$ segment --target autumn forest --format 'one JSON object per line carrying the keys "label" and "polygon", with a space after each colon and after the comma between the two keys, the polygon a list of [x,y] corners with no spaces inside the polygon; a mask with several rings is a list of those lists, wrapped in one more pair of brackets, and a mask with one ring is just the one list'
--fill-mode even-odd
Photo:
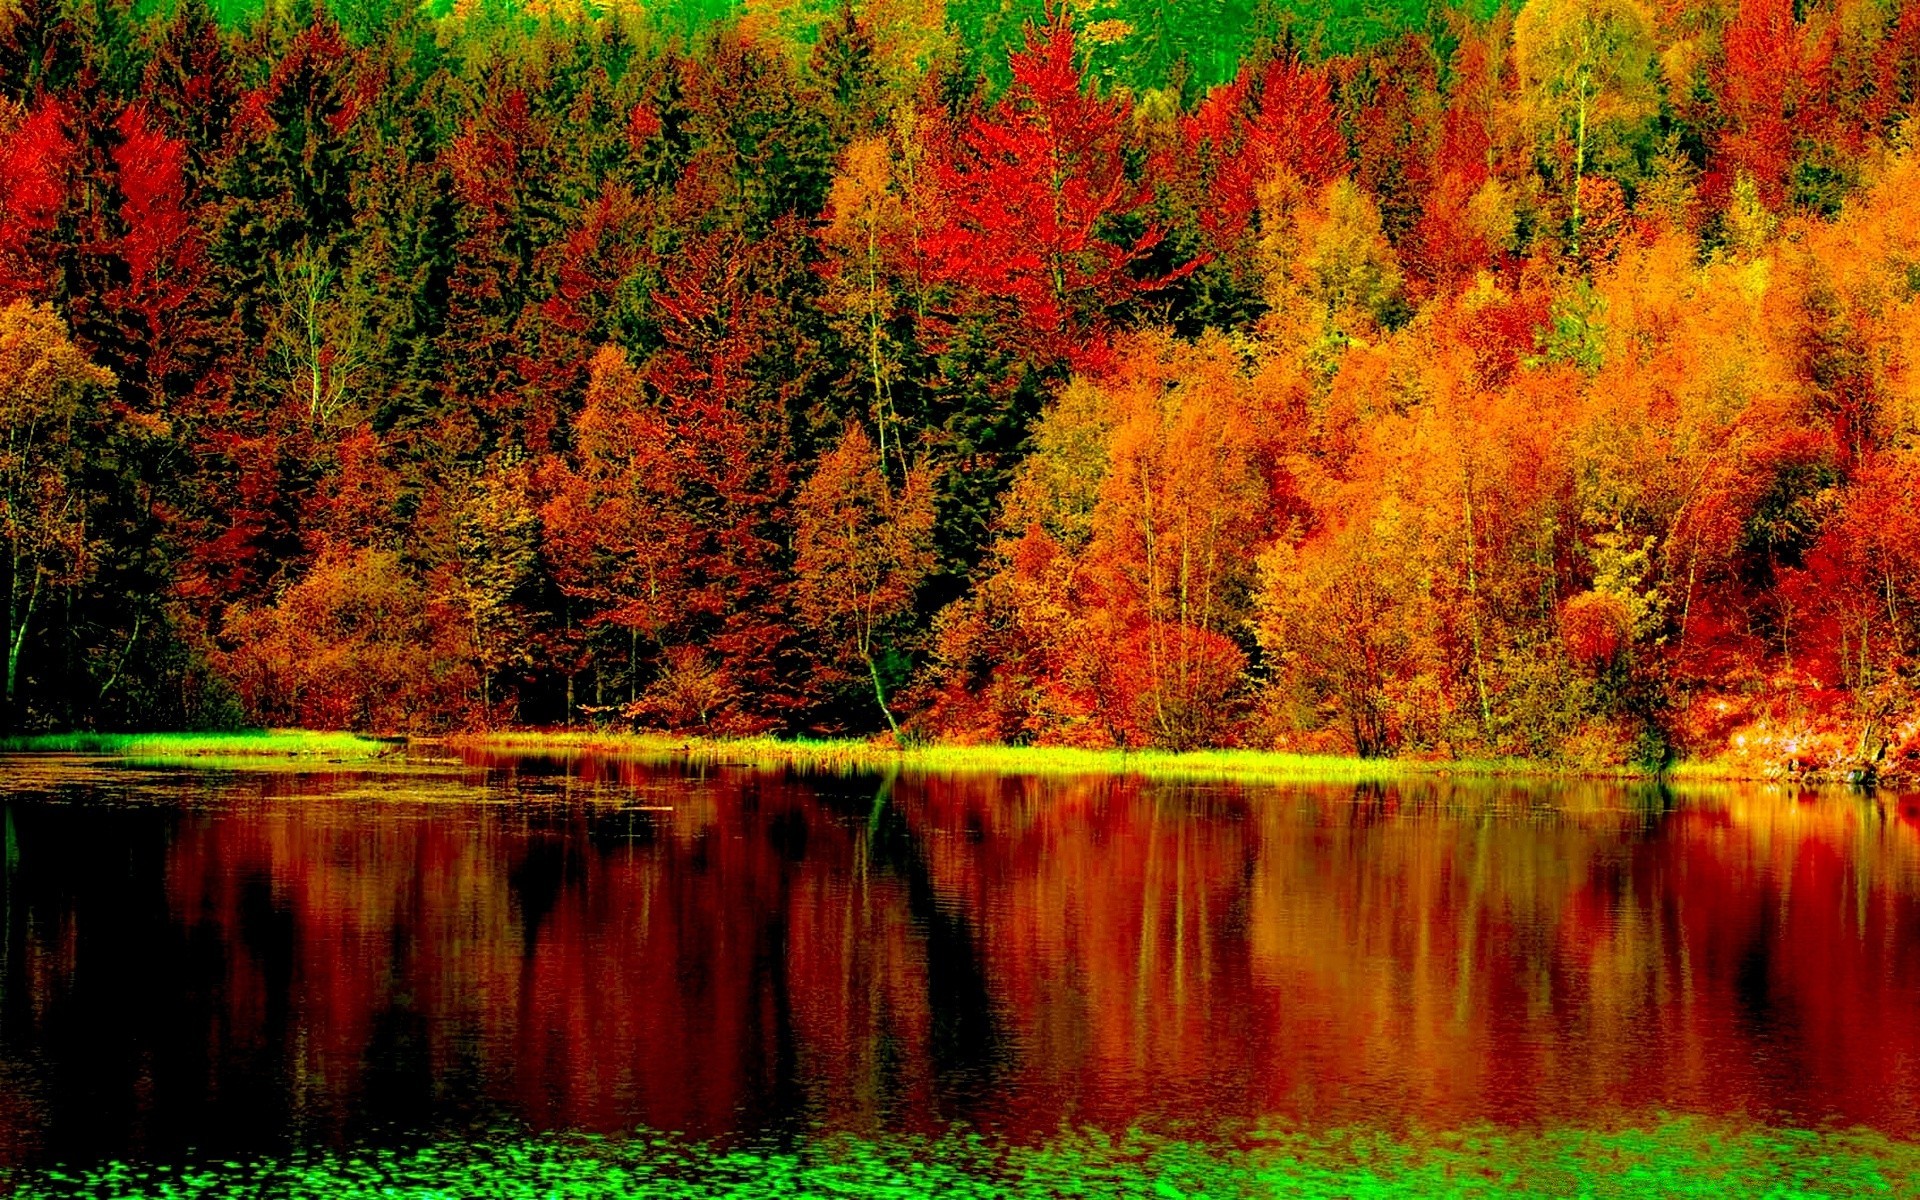
{"label": "autumn forest", "polygon": [[1913,0],[1559,0],[1351,22],[1278,5],[777,0],[722,6],[207,7],[205,0],[0,0],[0,628],[10,729],[297,726],[403,732],[533,725],[1128,747],[1226,746],[1647,767],[1692,758],[1870,775],[1920,766],[1920,2]]}

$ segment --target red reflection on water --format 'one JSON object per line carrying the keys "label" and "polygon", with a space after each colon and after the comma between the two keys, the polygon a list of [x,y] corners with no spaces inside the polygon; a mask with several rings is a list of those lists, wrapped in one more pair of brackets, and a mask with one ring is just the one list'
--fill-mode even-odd
{"label": "red reflection on water", "polygon": [[1322,1124],[1610,1123],[1662,1111],[1868,1125],[1911,1138],[1920,1125],[1920,835],[1904,803],[1733,789],[1658,804],[1613,788],[1248,788],[1000,778],[814,779],[728,767],[690,778],[663,768],[588,760],[570,765],[498,763],[454,791],[492,804],[410,803],[394,781],[236,779],[216,806],[10,803],[19,856],[10,872],[0,1029],[0,1149],[9,1161],[223,1142],[249,1149],[499,1121],[612,1133],[642,1124],[706,1136],[804,1127],[937,1129],[963,1119],[1037,1139],[1069,1125],[1189,1124],[1209,1132],[1268,1118]]}

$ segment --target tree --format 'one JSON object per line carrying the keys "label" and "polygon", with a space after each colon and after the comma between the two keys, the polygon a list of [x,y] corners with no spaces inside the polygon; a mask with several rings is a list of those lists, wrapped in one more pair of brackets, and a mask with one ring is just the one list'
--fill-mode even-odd
{"label": "tree", "polygon": [[1283,173],[1273,177],[1262,189],[1260,254],[1269,309],[1265,325],[1281,344],[1310,352],[1325,366],[1328,355],[1352,341],[1369,341],[1398,318],[1404,279],[1397,256],[1384,235],[1378,211],[1369,198],[1349,180],[1338,179],[1311,190],[1300,179]]}
{"label": "tree", "polygon": [[1822,33],[1796,21],[1793,0],[1742,0],[1735,18],[1723,34],[1724,61],[1714,73],[1713,84],[1728,124],[1720,149],[1720,171],[1727,183],[1743,173],[1752,179],[1764,204],[1777,208],[1786,197],[1787,174],[1798,157],[1799,146],[1817,139],[1831,103],[1828,88],[1835,52],[1831,26]]}
{"label": "tree", "polygon": [[902,300],[892,280],[891,261],[908,233],[908,217],[895,186],[887,141],[873,137],[849,145],[829,193],[828,218],[820,236],[829,258],[830,279],[826,298],[836,327],[849,346],[856,347],[864,386],[872,392],[868,415],[877,433],[879,458],[886,460],[891,436],[895,458],[904,470],[906,455],[892,394],[905,369],[900,323]]}
{"label": "tree", "polygon": [[1259,638],[1279,680],[1330,722],[1345,725],[1350,751],[1364,758],[1390,755],[1406,738],[1404,710],[1419,661],[1418,610],[1415,606],[1405,526],[1389,510],[1369,521],[1364,518],[1300,547],[1279,541],[1263,558]]}
{"label": "tree", "polygon": [[279,302],[268,327],[270,351],[285,390],[288,407],[298,422],[316,430],[357,423],[362,417],[364,375],[373,356],[363,314],[345,293],[338,271],[310,248],[281,261],[276,280]]}
{"label": "tree", "polygon": [[528,662],[532,622],[519,596],[533,581],[540,537],[539,516],[531,501],[529,470],[518,454],[502,453],[477,474],[459,509],[460,528],[455,593],[468,618],[475,676],[480,688],[480,713],[491,720],[497,701],[493,680],[505,667]]}
{"label": "tree", "polygon": [[50,289],[54,253],[50,242],[67,199],[68,180],[75,151],[66,135],[63,107],[47,99],[25,112],[11,102],[0,98],[0,299],[22,296],[44,298]]}
{"label": "tree", "polygon": [[1111,424],[1106,467],[1082,568],[1099,583],[1098,602],[1113,620],[1112,660],[1122,668],[1110,691],[1116,711],[1109,722],[1163,745],[1186,747],[1217,738],[1225,731],[1226,700],[1239,684],[1246,659],[1231,639],[1245,629],[1252,614],[1256,548],[1268,539],[1269,492],[1260,464],[1270,451],[1258,397],[1252,393],[1233,345],[1216,335],[1190,346],[1143,334],[1125,344],[1119,368],[1105,387]]}
{"label": "tree", "polygon": [[873,443],[858,423],[850,423],[837,446],[818,463],[796,503],[795,560],[797,613],[805,624],[831,641],[838,659],[857,661],[865,666],[882,716],[896,735],[900,729],[888,704],[881,666],[890,640],[911,612],[915,590],[932,568],[933,493],[924,467],[910,468],[898,488],[890,484]]}
{"label": "tree", "polygon": [[797,310],[815,276],[803,253],[811,243],[790,218],[757,242],[727,230],[689,243],[655,296],[661,344],[638,372],[667,435],[675,512],[686,531],[686,604],[676,629],[680,646],[715,659],[730,703],[714,713],[722,728],[757,733],[787,720],[805,705],[810,656],[792,621],[792,519],[799,464],[811,439],[817,365],[806,317]]}
{"label": "tree", "polygon": [[1534,0],[1522,8],[1514,26],[1514,58],[1526,109],[1535,127],[1556,140],[1572,132],[1573,173],[1566,189],[1571,205],[1570,240],[1577,255],[1583,233],[1581,191],[1588,167],[1590,144],[1603,133],[1612,133],[1651,114],[1657,101],[1653,72],[1653,22],[1637,0]]}
{"label": "tree", "polygon": [[33,630],[38,605],[51,588],[83,578],[90,566],[86,497],[79,482],[84,465],[90,393],[112,387],[113,375],[87,361],[71,343],[64,325],[49,307],[16,301],[0,311],[0,538],[4,538],[4,627],[0,629],[0,648],[5,652],[5,720],[14,721],[23,651]]}
{"label": "tree", "polygon": [[1162,236],[1153,226],[1128,237],[1124,226],[1150,199],[1151,190],[1131,177],[1123,151],[1130,106],[1123,98],[1101,98],[1076,66],[1074,31],[1062,10],[1045,27],[1027,26],[1025,51],[1009,55],[1013,82],[993,112],[973,117],[952,137],[935,166],[942,196],[936,225],[928,232],[929,250],[937,277],[955,289],[959,310],[987,317],[1040,365],[1078,366],[1090,364],[1114,309],[1168,281],[1134,273]]}
{"label": "tree", "polygon": [[1208,203],[1198,217],[1220,253],[1235,252],[1239,238],[1251,225],[1257,213],[1260,187],[1276,174],[1284,171],[1314,189],[1345,173],[1346,146],[1332,101],[1328,71],[1295,58],[1276,59],[1258,71],[1247,65],[1232,83],[1213,89],[1192,115],[1183,120],[1187,158],[1193,167],[1207,174]]}
{"label": "tree", "polygon": [[[626,649],[629,704],[639,701],[644,643],[648,656],[664,647],[671,630],[688,612],[687,574],[694,532],[685,521],[670,428],[649,402],[641,379],[621,350],[607,346],[593,360],[586,404],[574,423],[574,462],[552,466],[551,497],[542,510],[545,564],[562,592],[583,604],[585,623],[620,630]],[[605,678],[607,663],[596,666],[596,679]]]}
{"label": "tree", "polygon": [[326,729],[418,731],[465,723],[470,714],[465,701],[475,691],[461,614],[444,598],[430,594],[392,551],[335,547],[323,552],[304,575],[267,606],[237,605],[228,625],[233,647],[220,656],[253,721]]}

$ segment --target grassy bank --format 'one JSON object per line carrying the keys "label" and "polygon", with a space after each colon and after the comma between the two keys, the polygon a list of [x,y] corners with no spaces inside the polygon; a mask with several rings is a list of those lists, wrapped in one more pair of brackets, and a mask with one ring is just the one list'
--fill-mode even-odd
{"label": "grassy bank", "polygon": [[[1123,775],[1189,781],[1381,783],[1437,777],[1646,780],[1650,773],[1636,768],[1591,769],[1525,759],[1375,759],[1243,749],[1172,751],[938,744],[898,746],[885,741],[758,738],[730,739],[596,731],[524,731],[457,735],[425,744],[471,751],[563,757],[589,755],[741,766],[790,766],[819,771],[907,770],[935,774],[991,774],[1045,776]],[[244,767],[276,763],[298,765],[370,762],[395,756],[403,742],[345,733],[296,730],[263,730],[213,733],[72,733],[0,738],[0,752],[96,756],[141,763]],[[1746,764],[1707,762],[1678,763],[1664,774],[1669,781],[1708,783],[1773,778]]]}
{"label": "grassy bank", "polygon": [[0,753],[30,753],[102,756],[150,762],[197,762],[294,759],[334,762],[371,760],[393,752],[397,744],[347,733],[294,730],[258,730],[227,732],[167,733],[66,733],[0,738]]}
{"label": "grassy bank", "polygon": [[[977,773],[1068,776],[1114,774],[1194,781],[1204,780],[1378,782],[1441,777],[1508,777],[1645,779],[1648,773],[1635,769],[1585,770],[1520,759],[1456,760],[1374,759],[1239,749],[1198,750],[1184,752],[1001,746],[914,745],[901,747],[882,742],[851,740],[717,739],[649,734],[557,731],[477,734],[448,739],[448,745],[471,750],[562,756],[587,754],[736,765],[789,765],[818,770],[881,770],[896,768],[933,773]],[[1753,777],[1709,763],[1686,764],[1670,774],[1688,781],[1725,781]]]}

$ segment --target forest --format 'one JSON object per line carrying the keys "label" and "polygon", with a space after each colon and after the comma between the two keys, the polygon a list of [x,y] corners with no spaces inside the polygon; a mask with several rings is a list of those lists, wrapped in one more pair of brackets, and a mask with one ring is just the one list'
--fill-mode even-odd
{"label": "forest", "polygon": [[0,718],[10,730],[294,726],[392,732],[559,726],[1106,747],[1240,746],[1379,756],[1532,758],[1588,768],[1710,759],[1869,776],[1920,767],[1920,0],[1531,0],[1518,7],[1329,9],[1229,3],[750,0],[741,4],[208,5],[205,0],[0,0]]}

